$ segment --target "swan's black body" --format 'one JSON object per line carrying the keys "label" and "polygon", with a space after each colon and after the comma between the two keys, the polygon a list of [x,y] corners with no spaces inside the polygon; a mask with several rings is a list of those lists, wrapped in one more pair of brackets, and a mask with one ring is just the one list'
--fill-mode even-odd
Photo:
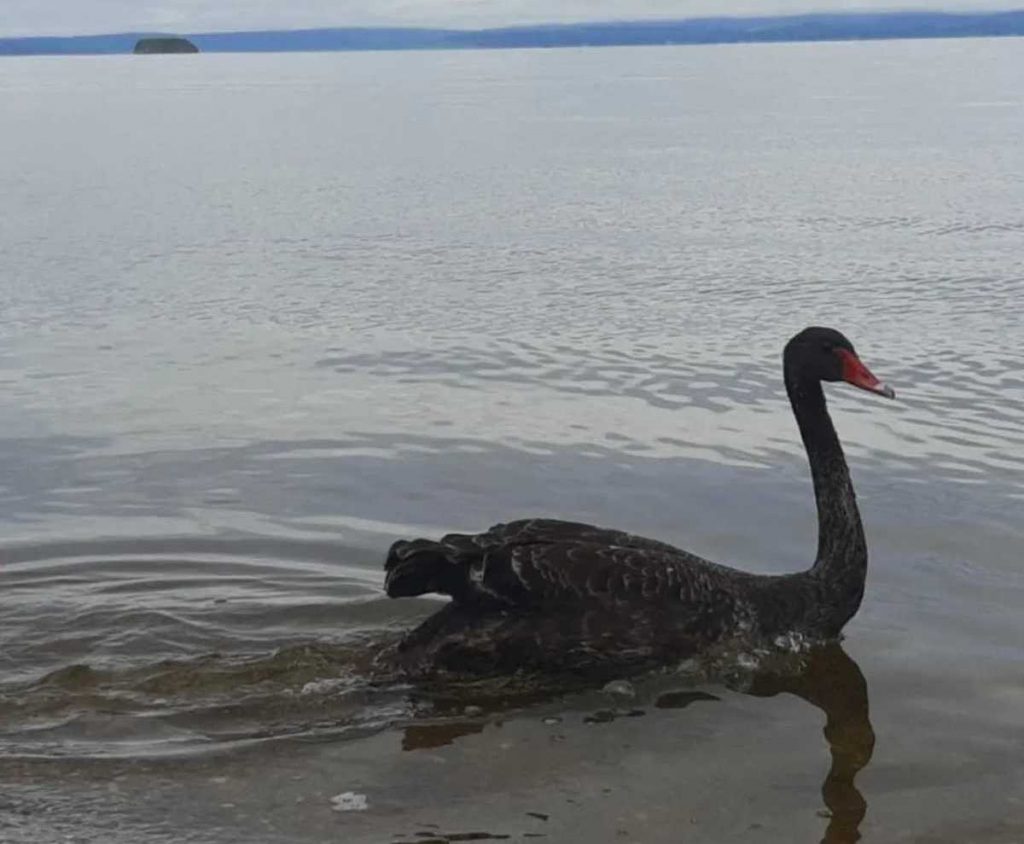
{"label": "swan's black body", "polygon": [[841,446],[827,411],[821,381],[843,380],[892,396],[859,362],[848,340],[832,329],[810,328],[793,337],[784,353],[784,381],[810,462],[819,519],[819,544],[815,563],[805,572],[778,576],[755,575],[719,565],[661,542],[588,525],[539,518],[497,525],[478,535],[451,534],[438,541],[422,539],[394,543],[386,561],[386,590],[391,598],[441,592],[454,600],[410,633],[401,645],[404,660],[415,668],[497,673],[521,668],[614,673],[625,666],[643,667],[685,657],[715,641],[734,636],[773,637],[791,632],[817,639],[834,638],[859,607],[865,584],[867,549],[855,497]]}

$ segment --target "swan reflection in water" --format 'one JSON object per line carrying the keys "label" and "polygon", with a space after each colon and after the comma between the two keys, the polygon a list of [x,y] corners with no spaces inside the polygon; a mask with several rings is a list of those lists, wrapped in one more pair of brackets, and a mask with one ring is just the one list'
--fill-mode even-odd
{"label": "swan reflection in water", "polygon": [[[870,762],[876,738],[870,722],[867,683],[858,665],[836,641],[820,646],[802,655],[797,669],[789,659],[784,667],[763,669],[725,683],[731,690],[757,697],[772,697],[784,693],[795,695],[822,711],[826,718],[824,733],[831,755],[831,765],[820,790],[830,816],[822,844],[853,844],[861,839],[859,827],[866,814],[867,803],[855,784],[855,776]],[[446,745],[464,736],[480,733],[486,728],[484,720],[467,718],[430,724],[419,723],[405,726],[403,745],[404,750],[416,750]],[[718,699],[707,692],[691,691],[662,693],[654,704],[661,709],[682,709],[697,701],[713,701]],[[428,696],[434,714],[464,713],[474,696],[437,694]],[[514,701],[488,697],[479,700],[481,710],[499,711]],[[527,698],[516,696],[513,705],[542,701],[551,696],[535,690]]]}
{"label": "swan reflection in water", "polygon": [[835,642],[811,651],[804,670],[791,675],[766,673],[756,675],[745,693],[767,698],[782,693],[789,693],[801,698],[824,712],[826,719],[824,734],[831,753],[831,765],[822,786],[822,796],[831,816],[823,841],[824,844],[849,844],[860,839],[859,826],[866,814],[867,804],[854,782],[856,774],[870,762],[876,738],[870,722],[867,683],[857,663]]}

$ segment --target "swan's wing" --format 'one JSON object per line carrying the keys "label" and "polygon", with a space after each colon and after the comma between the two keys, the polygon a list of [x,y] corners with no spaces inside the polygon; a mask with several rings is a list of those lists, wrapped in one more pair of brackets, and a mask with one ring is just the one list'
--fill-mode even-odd
{"label": "swan's wing", "polygon": [[540,519],[499,525],[479,535],[451,534],[440,541],[420,540],[394,543],[386,563],[388,595],[398,597],[434,592],[450,595],[460,603],[524,608],[590,602],[611,603],[641,601],[653,607],[658,603],[714,605],[728,597],[724,582],[743,575],[660,542],[581,524]]}
{"label": "swan's wing", "polygon": [[732,571],[677,549],[664,550],[660,547],[613,545],[556,541],[498,547],[482,554],[474,574],[481,592],[517,606],[531,606],[558,604],[640,602],[651,607],[666,603],[675,605],[713,602],[722,589],[722,582]]}
{"label": "swan's wing", "polygon": [[603,528],[588,524],[550,519],[528,519],[498,524],[483,533],[473,535],[451,534],[441,539],[442,543],[460,547],[471,545],[484,549],[543,543],[581,543],[614,547],[645,549],[698,558],[667,543],[616,530]]}

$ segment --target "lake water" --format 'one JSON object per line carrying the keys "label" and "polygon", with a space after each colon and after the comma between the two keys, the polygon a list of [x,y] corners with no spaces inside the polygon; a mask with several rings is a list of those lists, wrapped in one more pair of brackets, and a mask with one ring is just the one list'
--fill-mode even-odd
{"label": "lake water", "polygon": [[[569,842],[1024,842],[1024,110],[1022,41],[1012,40],[453,53],[11,59],[0,63],[0,836],[2,842],[368,842],[490,840]],[[569,517],[642,532],[739,567],[774,573],[808,566],[816,528],[808,472],[781,385],[780,351],[788,336],[809,323],[843,329],[872,370],[898,390],[893,403],[837,385],[828,392],[862,505],[872,557],[865,599],[842,644],[798,659],[797,670],[741,656],[711,672],[642,677],[629,701],[598,690],[509,700],[495,694],[449,698],[372,679],[371,654],[438,604],[383,599],[381,561],[391,540],[532,515]]]}

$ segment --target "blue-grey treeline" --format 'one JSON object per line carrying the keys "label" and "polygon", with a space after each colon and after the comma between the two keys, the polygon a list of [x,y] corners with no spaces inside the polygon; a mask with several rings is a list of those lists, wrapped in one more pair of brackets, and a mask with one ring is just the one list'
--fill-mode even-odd
{"label": "blue-grey treeline", "polygon": [[[667,21],[636,21],[535,25],[470,30],[413,28],[333,28],[298,30],[183,34],[203,52],[252,52],[510,48],[732,43],[1011,36],[1024,36],[1024,10],[997,12],[959,13],[913,12],[847,13],[735,18],[722,17]],[[140,38],[163,34],[135,32],[117,34],[59,37],[0,38],[0,55],[83,54],[130,54]]]}

